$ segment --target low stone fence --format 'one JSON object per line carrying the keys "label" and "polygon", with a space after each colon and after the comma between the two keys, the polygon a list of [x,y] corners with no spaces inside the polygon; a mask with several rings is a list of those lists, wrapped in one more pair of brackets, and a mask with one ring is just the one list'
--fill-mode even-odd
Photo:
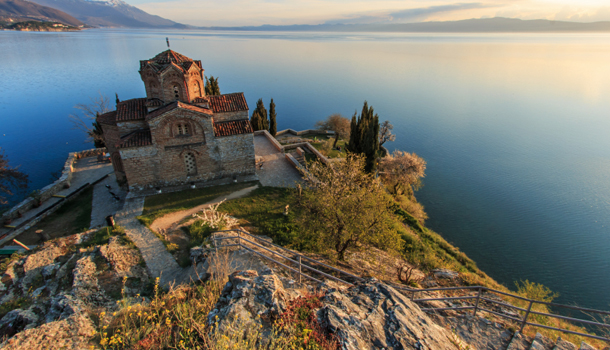
{"label": "low stone fence", "polygon": [[280,136],[286,134],[291,134],[297,136],[301,136],[311,134],[321,134],[334,135],[334,131],[326,131],[315,129],[308,129],[300,131],[298,131],[291,129],[284,129],[286,130],[278,131],[275,136]]}
{"label": "low stone fence", "polygon": [[282,145],[266,130],[260,130],[254,132],[254,135],[262,135],[266,137],[273,145],[278,151],[283,152],[284,152],[284,149]]}
{"label": "low stone fence", "polygon": [[[73,152],[69,154],[62,170],[61,175],[56,181],[42,188],[39,193],[40,199],[43,202],[49,199],[62,190],[71,186],[71,182],[74,169],[73,166],[75,160],[87,157],[95,156],[106,153],[106,148],[101,148],[99,149],[92,149],[79,152]],[[2,215],[0,225],[19,217],[19,213],[24,213],[37,205],[37,200],[31,197],[28,197],[17,205]]]}

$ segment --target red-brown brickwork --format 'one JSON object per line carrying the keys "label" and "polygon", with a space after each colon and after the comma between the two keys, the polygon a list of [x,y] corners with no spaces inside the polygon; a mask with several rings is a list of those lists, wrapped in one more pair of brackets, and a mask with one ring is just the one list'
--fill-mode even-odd
{"label": "red-brown brickwork", "polygon": [[255,170],[253,132],[248,121],[248,107],[243,93],[214,96],[205,96],[201,63],[168,49],[152,59],[140,62],[140,75],[145,85],[147,97],[119,102],[116,110],[102,115],[97,118],[102,127],[105,140],[118,177],[126,180],[131,190],[179,185],[200,181],[254,174]]}

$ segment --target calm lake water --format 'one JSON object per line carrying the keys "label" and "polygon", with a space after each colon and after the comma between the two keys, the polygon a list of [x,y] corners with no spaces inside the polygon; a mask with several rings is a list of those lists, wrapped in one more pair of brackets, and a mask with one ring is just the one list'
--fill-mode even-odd
{"label": "calm lake water", "polygon": [[89,30],[78,33],[34,33],[0,32],[0,145],[10,160],[30,175],[32,189],[49,184],[51,173],[60,170],[69,152],[90,148],[81,132],[72,128],[67,116],[74,111],[73,106],[101,93],[113,99],[115,91],[122,100],[146,95],[138,74],[139,62],[165,50],[165,37],[169,36],[173,50],[202,61],[207,75],[219,76],[222,93],[244,91],[252,109],[258,98],[275,99],[278,115],[278,128],[305,129],[334,112],[350,117],[367,99],[381,118],[393,122],[398,139],[387,147],[417,153],[428,161],[427,176],[418,196],[430,217],[427,224],[472,257],[485,272],[512,289],[516,280],[527,279],[544,284],[562,295],[557,301],[608,310],[610,306],[610,68],[610,34],[514,35],[331,34],[325,33],[222,33],[183,31],[155,32],[106,30]]}

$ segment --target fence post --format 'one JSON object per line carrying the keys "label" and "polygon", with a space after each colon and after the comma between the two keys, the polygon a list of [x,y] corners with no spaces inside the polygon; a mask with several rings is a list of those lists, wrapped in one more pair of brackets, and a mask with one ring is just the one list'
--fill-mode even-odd
{"label": "fence post", "polygon": [[214,232],[213,235],[213,239],[216,252],[217,255],[218,253],[218,247],[216,237],[216,232]]}
{"label": "fence post", "polygon": [[242,247],[241,240],[240,231],[237,231],[238,239],[238,243],[240,251]]}
{"label": "fence post", "polygon": [[303,282],[302,281],[302,277],[301,260],[301,255],[298,256],[299,270],[299,283]]}
{"label": "fence post", "polygon": [[473,314],[473,316],[477,316],[476,315],[478,308],[480,298],[481,294],[481,288],[478,288],[478,292],[477,297]]}
{"label": "fence post", "polygon": [[524,317],[521,325],[520,332],[522,333],[524,328],[526,325],[528,316],[529,316],[534,300],[530,300],[530,304],[529,305],[526,313]]}
{"label": "fence post", "polygon": [[416,290],[412,290],[411,296],[411,300],[412,302],[415,298],[415,296]]}

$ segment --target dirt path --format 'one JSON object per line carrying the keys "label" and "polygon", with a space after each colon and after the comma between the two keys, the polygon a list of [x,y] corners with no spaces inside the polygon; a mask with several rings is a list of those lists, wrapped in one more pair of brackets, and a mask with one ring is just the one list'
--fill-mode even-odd
{"label": "dirt path", "polygon": [[259,186],[256,185],[232,193],[227,196],[221,196],[199,206],[186,210],[179,211],[167,214],[155,220],[150,227],[153,231],[160,233],[169,232],[177,229],[184,218],[190,217],[194,214],[207,208],[224,200],[230,200],[243,197],[247,195]]}

